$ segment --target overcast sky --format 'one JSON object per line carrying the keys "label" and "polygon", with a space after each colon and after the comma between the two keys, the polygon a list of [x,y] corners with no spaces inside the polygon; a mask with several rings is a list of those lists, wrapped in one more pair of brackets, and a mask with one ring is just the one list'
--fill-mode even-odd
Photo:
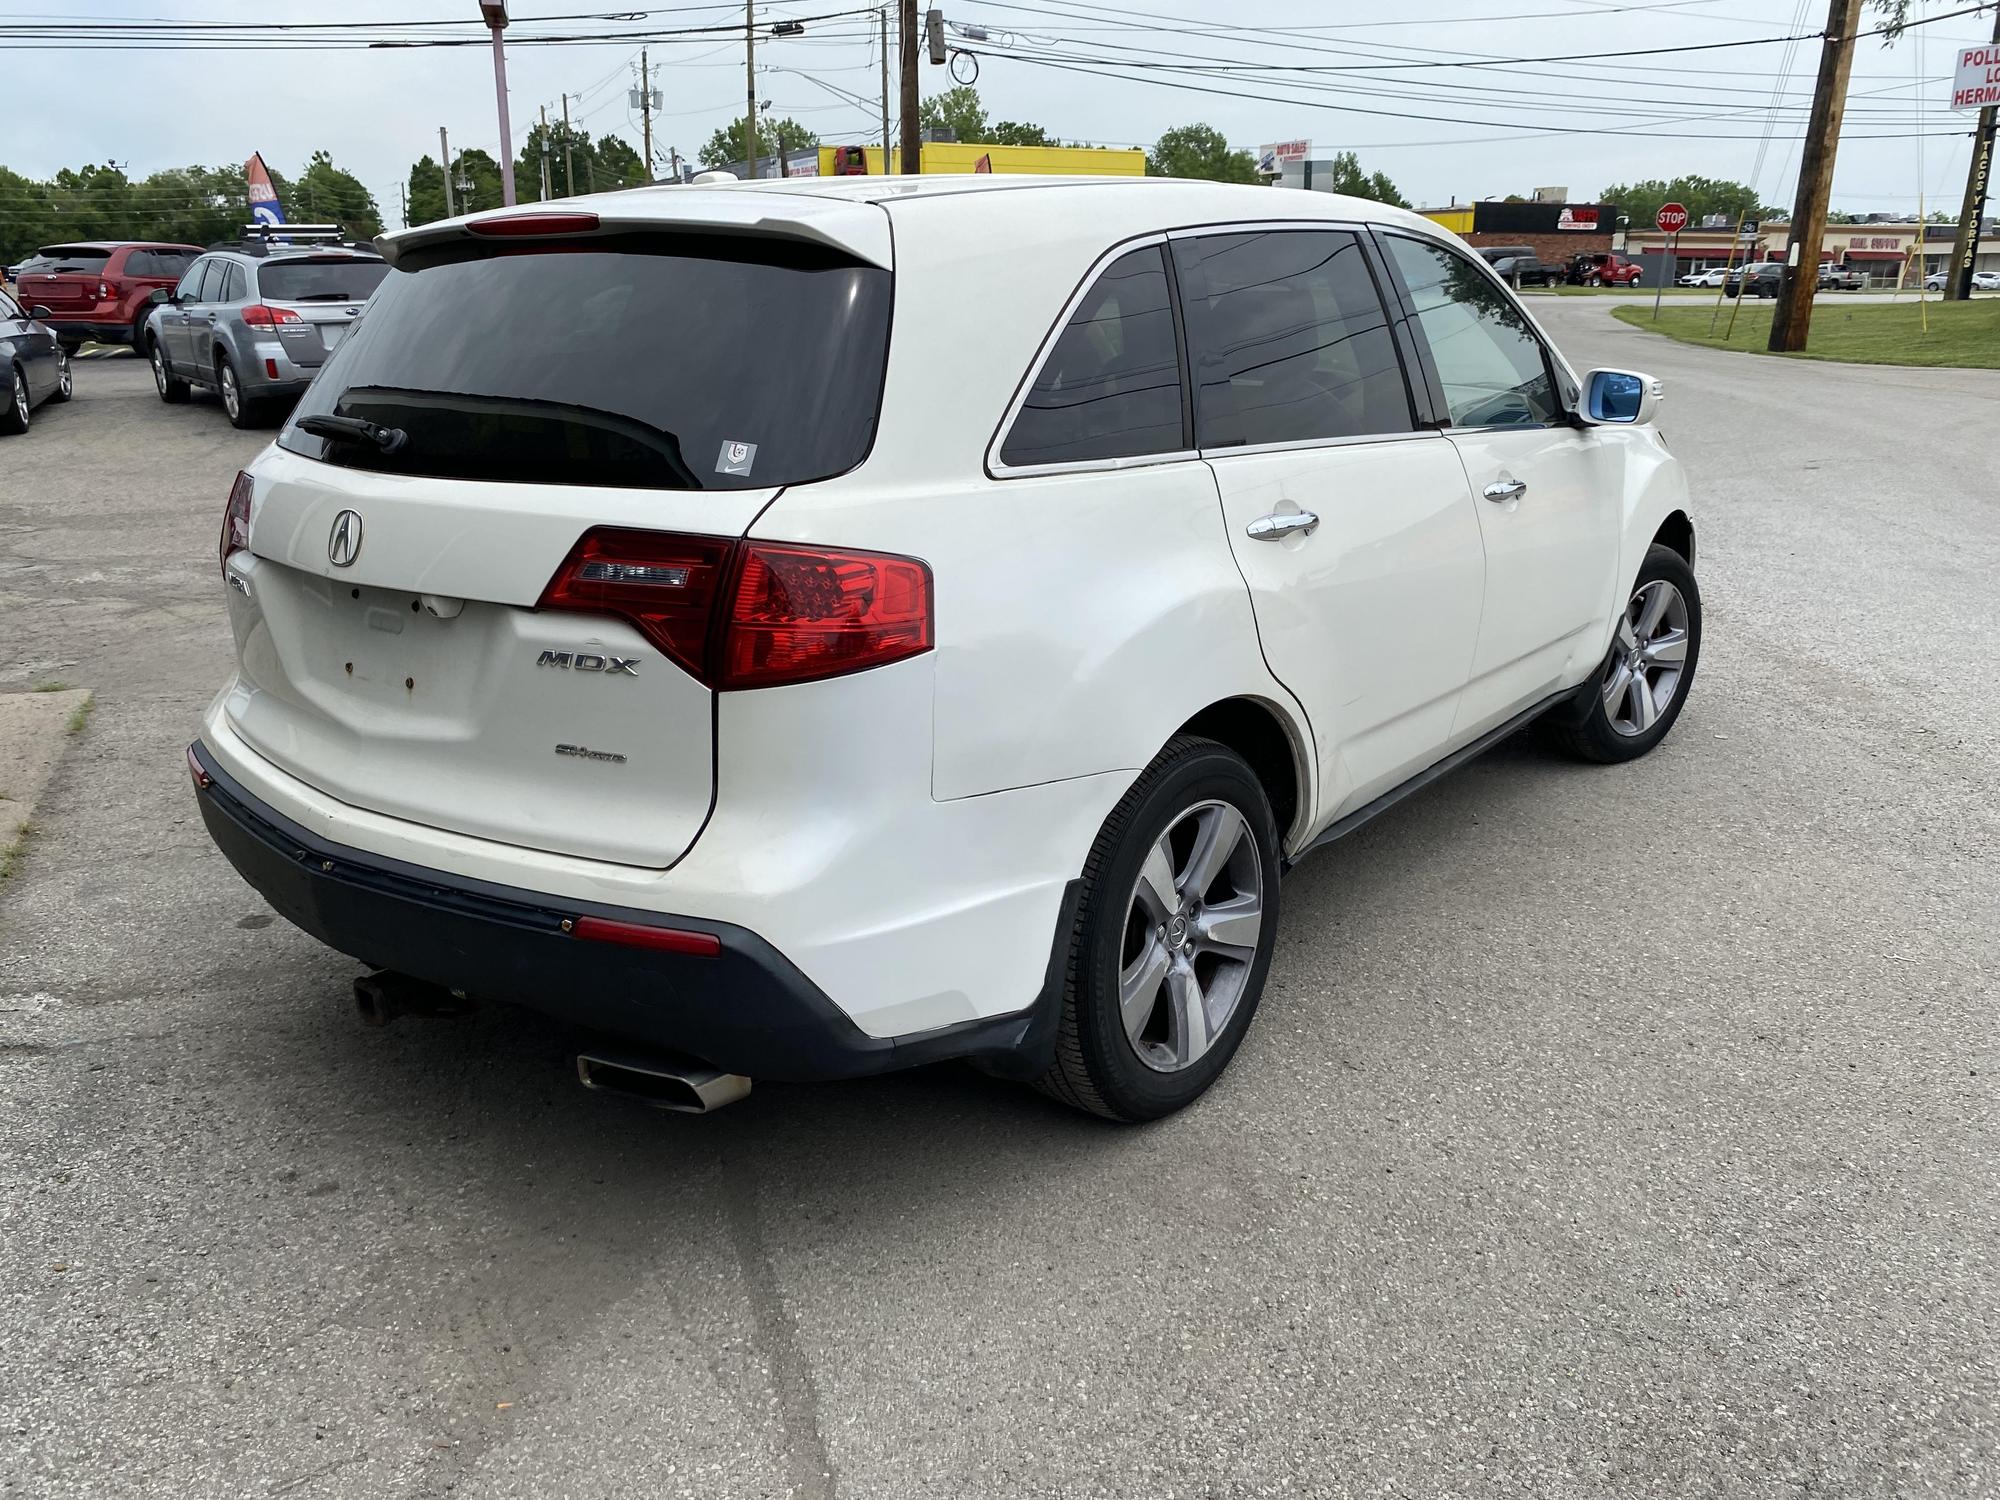
{"label": "overcast sky", "polygon": [[[1170,126],[1206,121],[1241,146],[1308,137],[1320,155],[1351,148],[1422,207],[1559,185],[1585,201],[1609,183],[1686,172],[1750,180],[1769,202],[1790,203],[1819,44],[1748,46],[1644,57],[1490,66],[1490,60],[1713,44],[1811,31],[1824,22],[1824,0],[1400,0],[1390,6],[1323,0],[1018,0],[1009,4],[948,0],[946,18],[989,28],[977,84],[993,118],[1035,121],[1066,138],[1145,145]],[[447,125],[456,145],[498,150],[490,53],[485,47],[245,52],[21,48],[0,37],[0,163],[35,178],[88,161],[116,160],[136,178],[165,167],[238,161],[255,151],[288,174],[320,147],[372,189],[388,223],[398,223],[398,186]],[[1918,29],[1890,49],[1866,39],[1857,60],[1834,194],[1836,209],[1915,211],[1920,186],[1928,208],[1956,209],[1966,170],[1971,118],[1947,111],[1952,50],[1987,40],[1991,21],[1975,14]],[[807,19],[805,35],[759,42],[759,96],[834,142],[879,136],[879,59],[871,15]],[[626,107],[640,41],[509,47],[515,142],[544,105],[554,117],[564,92],[581,127],[639,142],[638,120]],[[476,0],[347,0],[338,7],[287,0],[66,0],[62,14],[16,0],[0,23],[149,19],[194,22],[408,22],[476,17]],[[661,36],[647,43],[663,101],[655,143],[690,154],[745,107],[741,29],[733,36]],[[671,0],[650,10],[578,19],[579,0],[514,0],[515,35],[741,26],[741,6]],[[786,0],[757,6],[758,25],[851,10],[858,0]],[[922,67],[925,94],[950,86],[944,68]],[[1971,0],[1918,1],[1919,14],[1959,9]],[[1318,74],[1271,74],[1273,64],[1312,65]],[[435,26],[402,35],[479,35]],[[1192,75],[1187,63],[1220,65],[1222,75]],[[1783,108],[1766,142],[1774,87]],[[1446,60],[1489,66],[1409,67]]]}

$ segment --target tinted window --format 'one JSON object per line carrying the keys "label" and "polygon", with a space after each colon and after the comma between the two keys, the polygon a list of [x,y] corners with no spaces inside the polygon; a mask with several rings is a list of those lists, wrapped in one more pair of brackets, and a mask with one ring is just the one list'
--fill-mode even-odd
{"label": "tinted window", "polygon": [[1441,384],[1453,424],[1464,427],[1530,425],[1555,421],[1559,413],[1543,350],[1517,305],[1468,259],[1444,247],[1392,234],[1384,237],[1411,298]]}
{"label": "tinted window", "polygon": [[85,246],[57,246],[44,249],[34,260],[24,267],[24,273],[53,274],[74,272],[89,273],[101,273],[107,265],[111,254],[108,249]]}
{"label": "tinted window", "polygon": [[197,300],[201,282],[211,261],[197,260],[183,276],[175,289],[176,300],[190,302]]}
{"label": "tinted window", "polygon": [[132,277],[166,279],[177,278],[183,274],[194,258],[193,251],[166,249],[154,250],[136,249],[128,253],[123,272]]}
{"label": "tinted window", "polygon": [[1067,323],[1037,374],[1000,452],[1003,464],[1018,466],[1146,455],[1183,450],[1183,398],[1173,317],[1161,249],[1150,245],[1118,258],[1094,281]]}
{"label": "tinted window", "polygon": [[218,259],[211,259],[201,264],[202,275],[194,300],[201,303],[219,302],[226,277],[228,263]]}
{"label": "tinted window", "polygon": [[237,303],[247,300],[247,281],[244,269],[240,264],[226,261],[226,275],[218,300],[229,303]]}
{"label": "tinted window", "polygon": [[1360,242],[1350,232],[1283,230],[1176,241],[1194,368],[1198,446],[1208,448],[1409,432],[1415,427],[1407,388],[1385,312]]}
{"label": "tinted window", "polygon": [[280,302],[327,301],[364,301],[390,272],[386,262],[355,257],[337,259],[284,261],[264,264],[258,271],[260,295],[268,300]]}
{"label": "tinted window", "polygon": [[388,274],[363,315],[296,408],[295,417],[346,414],[404,430],[408,441],[396,452],[313,436],[288,424],[278,442],[293,451],[343,464],[455,478],[681,489],[756,489],[828,478],[858,465],[872,444],[887,357],[891,273],[802,242],[691,236],[624,236],[522,255],[455,243]]}

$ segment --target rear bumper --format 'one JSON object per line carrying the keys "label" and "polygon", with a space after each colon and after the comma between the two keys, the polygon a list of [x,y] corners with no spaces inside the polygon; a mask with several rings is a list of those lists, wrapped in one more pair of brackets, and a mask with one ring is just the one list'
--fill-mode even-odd
{"label": "rear bumper", "polygon": [[[1061,949],[1056,941],[1072,922],[1081,884],[1066,891],[1042,991],[1024,1011],[892,1038],[869,1037],[791,962],[757,934],[734,924],[553,897],[414,866],[322,840],[253,797],[198,742],[190,751],[208,778],[196,793],[204,821],[217,847],[280,914],[324,943],[359,960],[488,1000],[518,1004],[644,1045],[690,1054],[726,1071],[784,1082],[858,1077],[956,1057],[975,1059],[1005,1077],[1037,1077],[1051,1063],[1060,1004]],[[720,949],[714,957],[644,950],[575,938],[563,924],[581,916],[713,935]]]}

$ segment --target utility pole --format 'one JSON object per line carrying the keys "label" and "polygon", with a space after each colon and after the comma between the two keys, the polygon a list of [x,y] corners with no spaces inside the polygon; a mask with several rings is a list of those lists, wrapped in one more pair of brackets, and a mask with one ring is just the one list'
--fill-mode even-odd
{"label": "utility pole", "polygon": [[[1988,104],[1978,112],[1968,176],[1951,263],[1951,273],[1946,279],[1944,297],[1948,300],[1965,300],[1970,298],[1972,273],[1976,261],[1980,224],[1986,200],[1995,148],[1996,120],[2000,120],[2000,109]],[[1994,43],[2000,46],[2000,11],[1995,12]]]}
{"label": "utility pole", "polygon": [[899,61],[900,65],[901,171],[907,174],[921,173],[921,145],[918,76],[917,0],[899,0]]}
{"label": "utility pole", "polygon": [[409,227],[409,214],[407,200],[407,191],[406,184],[399,183],[399,202],[401,206],[401,219],[404,227]]}
{"label": "utility pole", "polygon": [[567,99],[565,93],[562,98],[563,160],[565,176],[565,197],[574,196],[571,137]]}
{"label": "utility pole", "polygon": [[539,201],[546,201],[551,197],[550,156],[545,105],[539,110],[540,126],[539,180],[540,196]]}
{"label": "utility pole", "polygon": [[447,218],[455,217],[457,212],[454,201],[451,174],[451,162],[446,128],[441,126],[439,129],[444,189],[445,210]]}
{"label": "utility pole", "polygon": [[747,107],[745,121],[745,142],[748,179],[754,181],[758,175],[757,97],[755,79],[754,51],[755,39],[754,0],[746,0],[746,81]]}
{"label": "utility pole", "polygon": [[506,0],[479,0],[480,11],[491,32],[500,141],[500,172],[503,205],[511,207],[516,204],[510,117],[507,95],[503,32],[508,24]]}
{"label": "utility pole", "polygon": [[654,179],[648,64],[646,50],[642,48],[641,59],[641,100],[645,179],[650,183]]}
{"label": "utility pole", "polygon": [[888,8],[884,6],[878,13],[880,23],[881,79],[882,172],[887,175],[892,169],[892,142],[890,132],[890,81]]}
{"label": "utility pole", "polygon": [[1818,268],[1838,144],[1864,0],[1831,0],[1817,84],[1804,144],[1789,237],[1787,264],[1766,347],[1772,352],[1796,352],[1806,348],[1818,278]]}

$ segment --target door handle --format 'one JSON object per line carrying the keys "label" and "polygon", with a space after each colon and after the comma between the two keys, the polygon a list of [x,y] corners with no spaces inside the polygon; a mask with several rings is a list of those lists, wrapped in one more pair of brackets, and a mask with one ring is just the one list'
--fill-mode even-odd
{"label": "door handle", "polygon": [[1487,501],[1503,502],[1517,498],[1526,492],[1528,487],[1525,481],[1514,479],[1507,479],[1488,484],[1482,492]]}
{"label": "door handle", "polygon": [[1319,518],[1314,512],[1301,511],[1293,513],[1264,515],[1248,524],[1245,532],[1250,538],[1262,541],[1276,541],[1294,533],[1309,535],[1319,526]]}

